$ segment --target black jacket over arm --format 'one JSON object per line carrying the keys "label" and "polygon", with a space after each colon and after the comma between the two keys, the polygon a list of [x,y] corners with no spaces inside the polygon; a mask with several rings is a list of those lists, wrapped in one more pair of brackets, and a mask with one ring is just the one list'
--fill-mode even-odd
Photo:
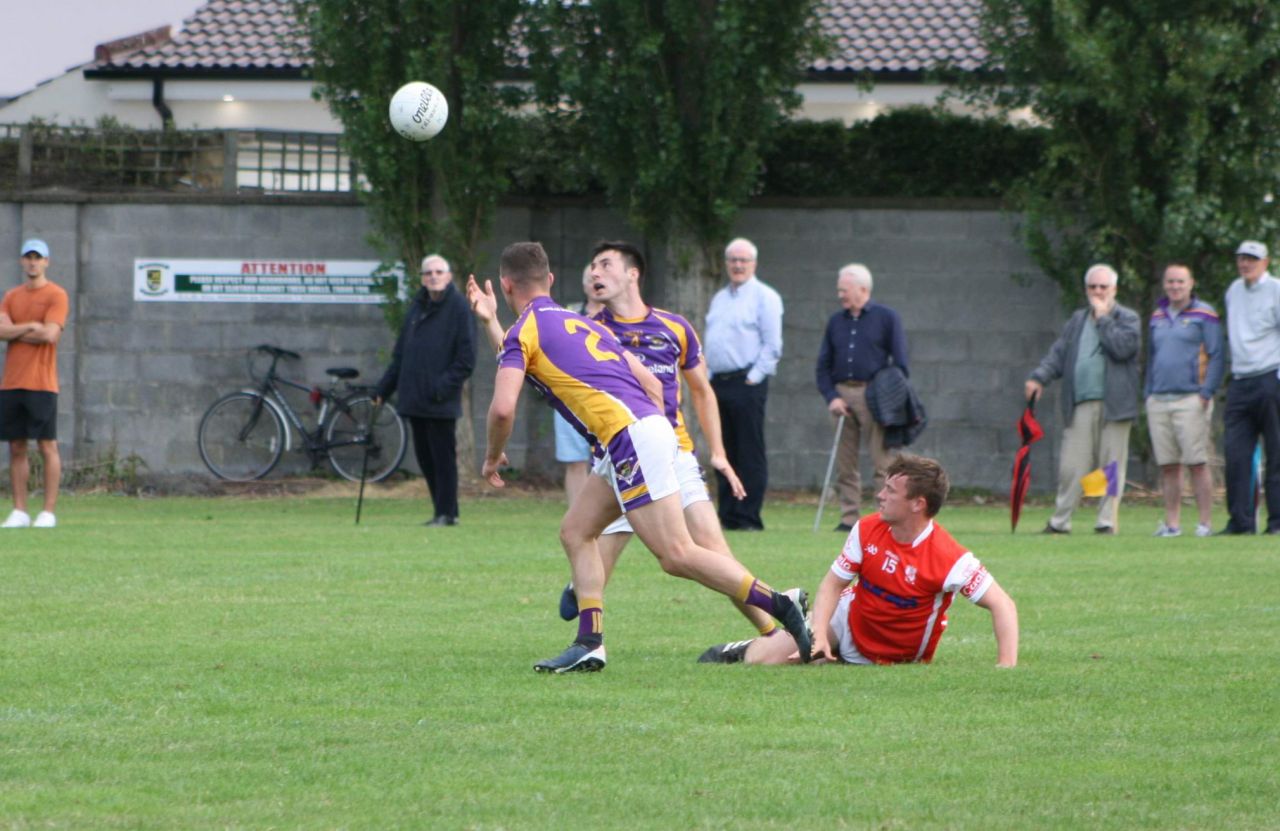
{"label": "black jacket over arm", "polygon": [[406,417],[441,418],[458,418],[462,416],[461,393],[463,385],[473,372],[475,364],[475,323],[466,299],[451,283],[438,301],[432,301],[424,288],[413,297],[395,346],[391,362],[377,386],[377,394],[385,400],[398,391],[397,412]]}

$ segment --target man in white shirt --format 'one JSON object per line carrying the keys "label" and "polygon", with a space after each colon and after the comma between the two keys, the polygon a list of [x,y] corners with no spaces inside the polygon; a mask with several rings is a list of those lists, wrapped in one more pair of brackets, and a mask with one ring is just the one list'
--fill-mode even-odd
{"label": "man in white shirt", "polygon": [[704,353],[718,403],[724,445],[728,461],[740,477],[747,496],[736,500],[729,482],[717,472],[719,519],[724,530],[763,531],[761,511],[768,478],[764,431],[768,378],[775,373],[782,349],[783,302],[777,292],[756,277],[757,249],[750,241],[739,237],[728,244],[725,254],[729,283],[714,295],[706,319]]}
{"label": "man in white shirt", "polygon": [[1232,366],[1224,420],[1225,473],[1229,522],[1220,534],[1256,534],[1252,459],[1260,436],[1266,457],[1264,484],[1268,515],[1266,534],[1280,534],[1280,378],[1280,282],[1268,273],[1268,250],[1264,243],[1247,239],[1238,246],[1235,259],[1239,276],[1226,292],[1225,305]]}

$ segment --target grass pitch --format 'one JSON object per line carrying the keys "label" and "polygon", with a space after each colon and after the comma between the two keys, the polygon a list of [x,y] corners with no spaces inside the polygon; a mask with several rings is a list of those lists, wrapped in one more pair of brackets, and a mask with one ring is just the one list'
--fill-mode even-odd
{"label": "grass pitch", "polygon": [[[993,572],[1018,603],[1023,635],[1018,669],[997,671],[988,614],[960,600],[932,666],[785,668],[717,667],[693,663],[707,645],[752,634],[725,601],[690,583],[664,576],[638,542],[627,551],[606,602],[609,667],[598,675],[547,677],[531,672],[532,662],[559,652],[574,634],[554,613],[566,566],[556,540],[560,503],[519,496],[464,501],[461,527],[423,528],[424,504],[391,498],[368,501],[360,528],[348,499],[132,499],[96,496],[65,499],[56,531],[4,531],[0,543],[0,829],[519,828],[1111,828],[1280,828],[1280,543],[1274,537],[1153,540],[1156,509],[1126,505],[1118,537],[1035,535],[1047,511],[1031,509],[1014,537],[1003,509],[947,507],[940,518]],[[777,504],[766,511],[767,533],[730,536],[739,558],[775,586],[816,586],[842,540],[828,530],[811,534],[812,506]]]}

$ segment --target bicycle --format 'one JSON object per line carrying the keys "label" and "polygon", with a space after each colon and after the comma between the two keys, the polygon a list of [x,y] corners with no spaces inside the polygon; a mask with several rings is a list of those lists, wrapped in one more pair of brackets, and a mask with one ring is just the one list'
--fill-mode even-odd
{"label": "bicycle", "polygon": [[[373,387],[351,384],[360,371],[349,367],[328,368],[329,388],[301,384],[277,375],[277,365],[282,359],[301,360],[295,352],[264,344],[247,351],[250,378],[254,378],[253,361],[256,354],[270,355],[270,365],[256,388],[244,389],[222,396],[205,411],[198,428],[198,449],[203,462],[215,476],[228,481],[245,482],[264,478],[293,446],[292,435],[296,431],[314,469],[326,460],[338,475],[355,482],[361,479],[367,457],[367,480],[380,482],[392,474],[402,462],[407,448],[407,430],[404,421],[390,406],[374,406]],[[308,430],[299,414],[283,395],[285,387],[307,392],[317,410],[315,430]]]}

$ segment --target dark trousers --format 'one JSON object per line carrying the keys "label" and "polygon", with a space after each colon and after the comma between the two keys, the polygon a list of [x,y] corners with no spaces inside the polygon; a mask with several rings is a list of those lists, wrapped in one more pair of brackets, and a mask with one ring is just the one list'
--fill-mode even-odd
{"label": "dark trousers", "polygon": [[456,456],[456,420],[448,418],[427,418],[410,416],[406,418],[412,431],[415,454],[430,492],[436,516],[458,517],[458,476]]}
{"label": "dark trousers", "polygon": [[1224,415],[1224,449],[1227,504],[1230,516],[1228,529],[1235,532],[1252,533],[1256,531],[1253,477],[1253,455],[1260,435],[1264,444],[1265,466],[1263,477],[1268,516],[1267,531],[1280,531],[1280,384],[1274,371],[1260,376],[1231,380],[1227,392],[1227,403]]}
{"label": "dark trousers", "polygon": [[717,472],[718,490],[718,512],[721,524],[726,530],[763,529],[761,510],[768,481],[767,460],[764,439],[765,409],[768,385],[767,379],[756,385],[747,385],[745,371],[713,376],[712,385],[717,397],[723,440],[728,460],[741,480],[748,496],[741,501],[734,498],[726,479]]}

